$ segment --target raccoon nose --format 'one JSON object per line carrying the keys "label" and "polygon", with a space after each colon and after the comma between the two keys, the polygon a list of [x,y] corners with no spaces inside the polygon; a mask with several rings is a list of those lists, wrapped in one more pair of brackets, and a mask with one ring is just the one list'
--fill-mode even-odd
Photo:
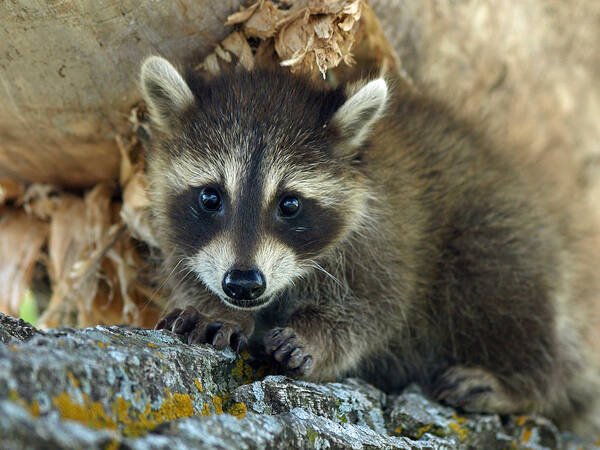
{"label": "raccoon nose", "polygon": [[257,270],[234,270],[236,269],[227,271],[222,282],[222,287],[225,293],[231,298],[237,300],[252,300],[257,298],[264,293],[266,286],[266,281],[263,274]]}

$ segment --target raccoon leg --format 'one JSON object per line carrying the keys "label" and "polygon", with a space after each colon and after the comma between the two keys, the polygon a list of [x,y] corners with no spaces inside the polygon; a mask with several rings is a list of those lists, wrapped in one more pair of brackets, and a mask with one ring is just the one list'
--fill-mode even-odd
{"label": "raccoon leg", "polygon": [[322,304],[316,305],[306,305],[294,312],[284,328],[276,328],[266,333],[263,341],[266,353],[271,355],[289,375],[298,375],[310,380],[328,380],[337,378],[357,368],[366,357],[376,353],[387,346],[390,336],[386,330],[390,329],[385,323],[386,318],[369,314],[363,310],[358,309],[344,308],[337,304]]}
{"label": "raccoon leg", "polygon": [[[157,323],[154,329],[167,329],[185,338],[188,344],[193,344],[208,343],[221,350],[229,345],[234,351],[239,352],[243,350],[247,347],[248,337],[253,331],[253,324],[246,320],[239,321],[232,317],[230,320],[224,319],[227,315],[220,314],[215,316],[202,313],[192,306],[188,306],[183,309],[176,308],[170,312]],[[243,322],[247,326],[242,326]]]}
{"label": "raccoon leg", "polygon": [[516,399],[514,395],[509,394],[498,378],[491,372],[483,368],[469,367],[457,365],[449,368],[442,372],[434,381],[431,393],[436,400],[470,412],[481,412],[512,413],[517,412],[521,409],[528,409],[526,403],[522,400]]}
{"label": "raccoon leg", "polygon": [[307,375],[310,371],[312,367],[313,357],[308,352],[303,341],[296,334],[292,328],[275,328],[266,334],[264,338],[265,351],[268,355],[272,355],[275,360],[290,374],[302,376]]}

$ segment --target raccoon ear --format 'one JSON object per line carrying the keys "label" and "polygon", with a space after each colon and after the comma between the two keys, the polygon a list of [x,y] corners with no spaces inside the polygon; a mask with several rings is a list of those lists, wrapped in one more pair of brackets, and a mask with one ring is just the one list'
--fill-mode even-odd
{"label": "raccoon ear", "polygon": [[384,78],[379,78],[369,82],[354,92],[336,112],[333,117],[332,124],[339,128],[341,136],[344,141],[342,145],[345,151],[352,151],[361,145],[367,137],[374,123],[380,118],[384,111],[388,95],[388,88]]}
{"label": "raccoon ear", "polygon": [[144,99],[149,107],[150,117],[155,124],[162,128],[167,128],[177,117],[182,111],[194,102],[194,95],[187,84],[177,70],[166,59],[156,56],[151,56],[144,61],[141,68],[141,86]]}

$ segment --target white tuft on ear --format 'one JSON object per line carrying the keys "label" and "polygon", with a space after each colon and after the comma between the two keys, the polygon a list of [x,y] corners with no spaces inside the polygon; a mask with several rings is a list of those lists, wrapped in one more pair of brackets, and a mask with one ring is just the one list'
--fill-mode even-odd
{"label": "white tuft on ear", "polygon": [[167,127],[169,123],[173,121],[179,113],[192,104],[194,100],[194,96],[187,84],[176,69],[166,59],[156,56],[151,56],[144,61],[141,68],[141,85],[143,96],[149,108],[151,119],[160,127]]}
{"label": "white tuft on ear", "polygon": [[359,146],[363,143],[371,129],[372,125],[380,118],[384,111],[388,95],[388,88],[384,78],[379,78],[371,81],[357,91],[342,105],[334,115],[332,122],[335,126],[339,127],[343,138],[345,140],[344,145],[347,149],[353,149]]}

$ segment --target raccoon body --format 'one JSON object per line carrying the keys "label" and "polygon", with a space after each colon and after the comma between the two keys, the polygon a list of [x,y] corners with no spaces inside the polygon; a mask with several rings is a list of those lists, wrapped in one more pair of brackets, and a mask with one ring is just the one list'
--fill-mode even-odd
{"label": "raccoon body", "polygon": [[433,100],[399,88],[392,90],[383,78],[334,90],[282,71],[237,71],[206,81],[181,76],[165,59],[151,56],[142,66],[141,85],[153,121],[149,168],[153,215],[165,263],[174,308],[157,326],[187,336],[189,342],[207,342],[240,350],[251,336],[262,338],[265,352],[273,357],[286,373],[314,381],[347,375],[360,376],[390,392],[414,381],[423,384],[435,398],[468,411],[544,413],[568,429],[586,433],[598,432],[598,363],[596,314],[598,289],[585,228],[585,212],[555,194],[531,167],[513,163],[482,131]]}

